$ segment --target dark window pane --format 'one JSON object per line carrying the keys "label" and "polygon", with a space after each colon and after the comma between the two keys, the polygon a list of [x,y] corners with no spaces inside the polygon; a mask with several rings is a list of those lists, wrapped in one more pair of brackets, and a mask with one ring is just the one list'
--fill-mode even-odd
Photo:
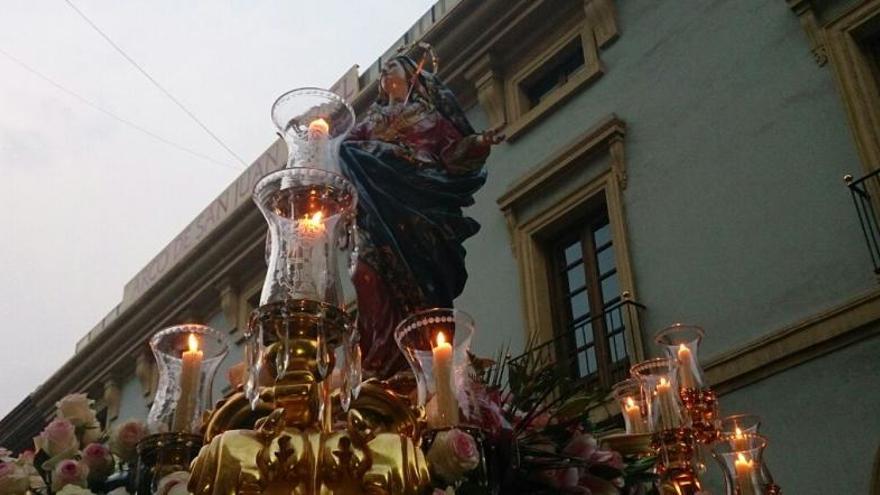
{"label": "dark window pane", "polygon": [[564,252],[565,262],[566,266],[570,265],[582,259],[582,248],[580,242],[576,242],[565,248],[564,247]]}
{"label": "dark window pane", "polygon": [[571,310],[572,319],[575,320],[589,314],[589,308],[587,300],[587,293],[584,291],[568,298]]}
{"label": "dark window pane", "polygon": [[606,223],[605,225],[601,227],[594,231],[594,239],[595,245],[599,248],[603,246],[611,240],[610,225]]}
{"label": "dark window pane", "polygon": [[597,259],[599,275],[602,276],[615,269],[615,259],[614,257],[613,246],[610,246],[597,253]]}
{"label": "dark window pane", "polygon": [[611,355],[614,362],[622,361],[626,359],[627,355],[625,343],[625,338],[623,333],[618,333],[611,338],[609,344],[612,351]]}
{"label": "dark window pane", "polygon": [[609,335],[623,328],[623,324],[622,320],[621,309],[619,308],[608,311],[605,315],[606,335]]}
{"label": "dark window pane", "polygon": [[591,321],[588,320],[583,323],[577,326],[575,331],[577,335],[577,344],[579,348],[585,345],[591,345],[594,341],[592,325]]}
{"label": "dark window pane", "polygon": [[595,347],[591,347],[586,350],[586,354],[587,368],[588,372],[581,375],[586,376],[593,373],[598,370],[596,358]]}
{"label": "dark window pane", "polygon": [[585,268],[582,263],[567,271],[567,283],[569,292],[573,292],[580,289],[586,285],[586,279]]}
{"label": "dark window pane", "polygon": [[620,296],[620,290],[619,285],[618,276],[616,273],[609,276],[601,282],[601,289],[603,297],[603,302],[606,306],[608,304]]}

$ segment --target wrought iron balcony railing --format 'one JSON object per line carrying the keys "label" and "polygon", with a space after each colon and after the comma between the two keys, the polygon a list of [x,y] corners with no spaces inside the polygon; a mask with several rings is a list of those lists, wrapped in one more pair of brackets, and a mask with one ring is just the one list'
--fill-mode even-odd
{"label": "wrought iron balcony railing", "polygon": [[603,312],[572,325],[567,332],[559,334],[551,340],[542,343],[530,342],[526,345],[526,352],[509,360],[509,365],[535,371],[556,367],[562,374],[605,388],[618,381],[627,377],[631,363],[631,345],[629,340],[634,333],[639,331],[640,312],[646,307],[624,294],[617,303],[605,308]]}
{"label": "wrought iron balcony railing", "polygon": [[850,190],[860,223],[874,268],[874,273],[880,276],[880,217],[878,217],[878,208],[880,208],[880,169],[855,181],[851,175],[844,176],[844,180]]}

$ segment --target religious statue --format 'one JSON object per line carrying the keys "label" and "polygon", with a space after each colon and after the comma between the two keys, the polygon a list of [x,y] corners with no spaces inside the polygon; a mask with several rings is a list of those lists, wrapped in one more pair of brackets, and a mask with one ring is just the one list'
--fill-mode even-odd
{"label": "religious statue", "polygon": [[342,144],[341,157],[343,173],[356,185],[359,201],[357,220],[359,233],[358,260],[353,277],[358,303],[358,327],[365,371],[381,378],[388,377],[408,367],[393,338],[395,326],[407,316],[420,310],[438,307],[453,308],[453,301],[463,290],[467,277],[463,242],[479,230],[479,223],[463,214],[462,209],[473,204],[473,194],[485,183],[486,173],[483,166],[492,146],[504,139],[494,129],[479,133],[474,131],[449,88],[433,73],[425,70],[427,50],[419,63],[404,55],[399,55],[385,62],[380,76],[378,97]]}

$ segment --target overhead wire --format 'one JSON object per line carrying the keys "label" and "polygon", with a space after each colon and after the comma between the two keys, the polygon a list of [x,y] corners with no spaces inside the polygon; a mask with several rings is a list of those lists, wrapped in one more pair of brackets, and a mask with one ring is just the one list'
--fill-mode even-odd
{"label": "overhead wire", "polygon": [[55,81],[6,51],[0,47],[0,53],[17,65],[59,90],[74,98],[84,104],[104,114],[113,119],[161,142],[167,145],[194,156],[218,165],[234,170],[238,171],[239,168],[228,163],[224,163],[209,156],[193,150],[168,139],[149,130],[106,109]]}
{"label": "overhead wire", "polygon": [[166,89],[141,66],[134,60],[102,30],[88,17],[70,0],[64,0],[67,5],[72,9],[103,38],[124,58],[132,65],[158,89],[168,98],[174,103],[196,123],[214,140],[245,167],[249,165],[228,146],[184,105]]}

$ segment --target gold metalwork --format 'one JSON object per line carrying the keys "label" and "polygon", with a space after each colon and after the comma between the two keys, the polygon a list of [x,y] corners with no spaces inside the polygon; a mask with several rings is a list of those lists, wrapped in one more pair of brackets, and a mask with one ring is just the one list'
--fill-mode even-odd
{"label": "gold metalwork", "polygon": [[141,440],[137,446],[138,458],[136,486],[138,494],[152,494],[155,490],[155,484],[163,477],[175,471],[186,470],[199,451],[202,445],[202,436],[181,432],[171,432],[150,435]]}
{"label": "gold metalwork", "polygon": [[599,439],[602,448],[619,452],[621,455],[639,457],[638,458],[655,456],[655,451],[652,447],[652,433],[633,434],[616,433],[607,435]]}
{"label": "gold metalwork", "polygon": [[692,427],[698,441],[703,444],[709,445],[716,441],[719,433],[718,428],[719,413],[718,402],[714,391],[708,388],[701,390],[690,388],[680,390],[680,395],[683,404],[692,423]]}
{"label": "gold metalwork", "polygon": [[702,485],[697,473],[694,460],[696,455],[698,446],[695,433],[691,428],[683,427],[684,428],[669,429],[653,434],[652,445],[658,456],[656,466],[656,472],[660,476],[659,487],[661,495],[696,495],[702,491]]}
{"label": "gold metalwork", "polygon": [[205,446],[193,464],[189,490],[196,495],[268,494],[299,495],[321,494],[418,495],[430,484],[430,477],[427,464],[418,443],[420,436],[419,411],[413,408],[405,396],[395,392],[395,385],[372,381],[365,383],[347,413],[340,414],[338,397],[331,397],[325,380],[327,371],[333,368],[333,350],[349,323],[345,313],[337,308],[312,301],[287,301],[264,305],[253,313],[248,332],[260,332],[267,351],[264,362],[275,385],[263,387],[255,411],[240,391],[219,403],[206,422]]}

